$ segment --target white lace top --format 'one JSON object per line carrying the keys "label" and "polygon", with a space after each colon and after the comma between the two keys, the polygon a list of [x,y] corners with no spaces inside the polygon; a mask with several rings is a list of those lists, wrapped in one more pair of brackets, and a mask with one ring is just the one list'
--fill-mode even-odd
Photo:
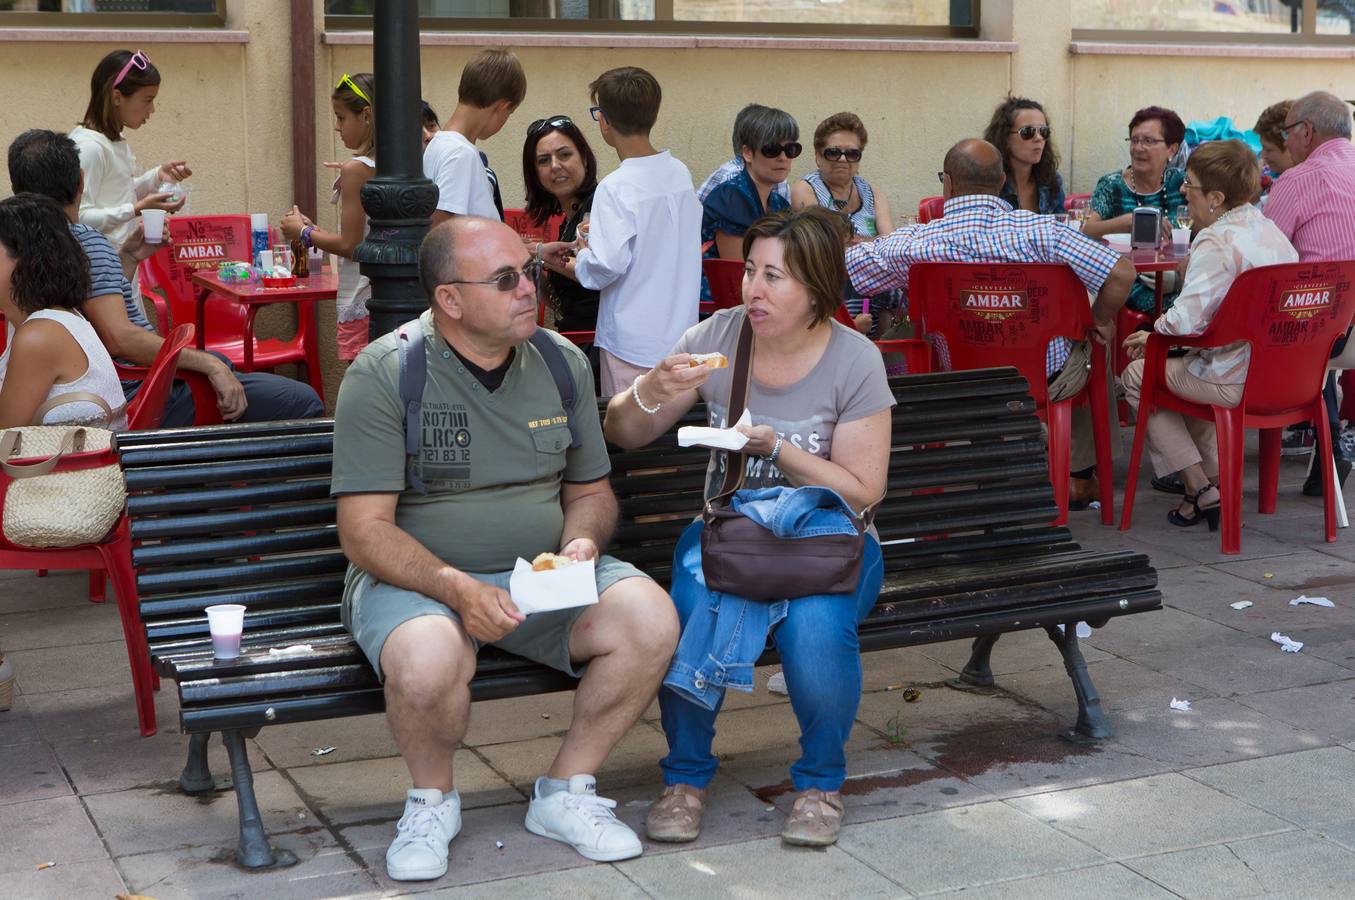
{"label": "white lace top", "polygon": [[[64,404],[48,411],[41,424],[94,424],[118,432],[127,430],[126,401],[112,359],[91,324],[81,316],[64,310],[46,309],[32,313],[28,319],[43,319],[56,322],[66,329],[84,350],[87,361],[86,371],[74,381],[53,384],[46,399],[50,400],[73,392],[88,392],[102,397],[112,412],[112,418],[105,424],[105,412],[94,403],[81,401]],[[5,378],[12,348],[13,325],[8,323],[6,349],[0,357],[0,385]]]}

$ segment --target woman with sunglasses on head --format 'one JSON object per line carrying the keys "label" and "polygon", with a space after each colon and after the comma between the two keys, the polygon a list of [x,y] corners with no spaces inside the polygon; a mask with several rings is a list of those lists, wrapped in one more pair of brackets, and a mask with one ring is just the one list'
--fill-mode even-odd
{"label": "woman with sunglasses on head", "polygon": [[[1131,230],[1133,210],[1138,207],[1152,207],[1160,210],[1163,238],[1168,239],[1178,211],[1187,204],[1181,186],[1185,178],[1185,170],[1171,165],[1185,138],[1185,125],[1173,110],[1152,106],[1137,111],[1130,121],[1128,143],[1131,163],[1122,170],[1106,174],[1097,183],[1087,205],[1088,214],[1082,230],[1090,237],[1101,238],[1110,233],[1127,233]],[[1133,310],[1150,315],[1156,314],[1151,274],[1146,282],[1141,277],[1133,286],[1126,305]],[[1176,298],[1174,273],[1163,273],[1166,287],[1163,298],[1163,310],[1167,310]]]}
{"label": "woman with sunglasses on head", "polygon": [[340,166],[330,200],[339,206],[339,232],[333,232],[318,228],[294,205],[281,221],[281,230],[288,241],[300,240],[304,247],[321,249],[336,256],[339,276],[336,335],[339,359],[351,362],[368,343],[369,317],[366,303],[372,294],[369,279],[361,274],[358,263],[352,259],[355,248],[365,239],[369,226],[360,198],[360,190],[375,173],[374,76],[368,72],[351,76],[344,73],[331,95],[336,131],[345,147],[357,154]]}
{"label": "woman with sunglasses on head", "polygon": [[[572,243],[577,239],[580,222],[590,213],[597,184],[597,161],[583,134],[568,116],[559,115],[533,122],[527,130],[522,160],[527,219],[539,228],[555,215],[565,216],[556,240]],[[547,297],[554,307],[556,328],[560,331],[595,331],[600,292],[583,287],[574,275],[574,257],[570,256],[559,266],[547,260],[550,271],[546,279]],[[539,252],[539,243],[532,248],[535,254]]]}
{"label": "woman with sunglasses on head", "polygon": [[[839,212],[850,222],[853,232],[850,244],[885,236],[893,231],[892,215],[885,195],[858,174],[869,133],[858,116],[849,112],[840,112],[827,118],[816,127],[813,140],[816,168],[793,186],[791,193],[792,207],[796,209],[819,206]],[[901,299],[901,295],[892,294],[871,299],[870,312],[865,311],[864,299],[849,289],[846,305],[859,330],[867,334],[876,329],[883,333],[892,323],[895,308]]]}
{"label": "woman with sunglasses on head", "polygon": [[766,215],[788,209],[790,203],[776,191],[777,185],[787,180],[793,161],[802,152],[796,120],[783,110],[768,107],[745,117],[739,138],[744,167],[738,175],[715,188],[703,202],[702,242],[714,241],[707,257],[742,260],[743,235],[754,222]]}
{"label": "woman with sunglasses on head", "polygon": [[70,133],[79,151],[84,179],[84,190],[79,213],[80,222],[101,232],[118,248],[136,229],[136,216],[146,208],[175,212],[183,207],[184,196],[156,190],[162,182],[180,182],[193,174],[184,160],[173,160],[142,173],[123,133],[125,129],[136,130],[142,127],[154,112],[161,76],[143,51],[114,50],[97,64],[91,79],[91,96],[81,124]]}
{"label": "woman with sunglasses on head", "polygon": [[1040,103],[1030,99],[1010,96],[995,109],[983,138],[997,148],[1002,156],[1006,180],[998,196],[1016,209],[1022,209],[1042,214],[1061,214],[1065,212],[1065,198],[1063,181],[1058,171],[1059,156],[1054,146],[1048,119]]}

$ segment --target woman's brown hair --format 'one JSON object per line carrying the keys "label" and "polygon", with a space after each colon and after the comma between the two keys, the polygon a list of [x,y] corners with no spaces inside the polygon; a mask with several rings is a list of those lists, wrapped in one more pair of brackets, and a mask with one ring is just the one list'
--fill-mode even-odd
{"label": "woman's brown hair", "polygon": [[91,78],[90,100],[81,123],[84,127],[100,132],[111,141],[121,140],[122,127],[113,104],[113,94],[115,90],[127,98],[146,87],[157,86],[161,83],[160,72],[144,55],[145,67],[131,66],[115,88],[113,82],[134,55],[130,50],[115,50],[107,54],[96,67]]}
{"label": "woman's brown hair", "polygon": [[347,77],[367,98],[360,96],[346,81],[342,81],[334,90],[331,96],[332,101],[341,102],[351,113],[358,114],[367,108],[370,118],[367,138],[355,154],[361,156],[374,156],[375,138],[375,97],[374,76],[370,73],[359,73]]}
{"label": "woman's brown hair", "polygon": [[828,137],[837,132],[849,132],[854,134],[860,142],[863,151],[868,143],[868,132],[861,119],[856,114],[849,112],[840,112],[832,115],[824,120],[816,127],[813,138],[813,145],[816,153],[821,153],[826,146]]}
{"label": "woman's brown hair", "polygon": [[747,258],[755,241],[764,237],[782,241],[786,267],[790,275],[804,285],[809,294],[813,313],[812,328],[832,318],[842,301],[846,275],[842,217],[833,211],[817,206],[781,212],[765,216],[757,221],[745,232],[743,240],[743,257]]}
{"label": "woman's brown hair", "polygon": [[1235,139],[1206,142],[1193,151],[1187,162],[1187,172],[1195,186],[1203,193],[1218,191],[1224,195],[1226,208],[1232,208],[1251,201],[1260,189],[1260,169],[1256,155],[1244,142]]}

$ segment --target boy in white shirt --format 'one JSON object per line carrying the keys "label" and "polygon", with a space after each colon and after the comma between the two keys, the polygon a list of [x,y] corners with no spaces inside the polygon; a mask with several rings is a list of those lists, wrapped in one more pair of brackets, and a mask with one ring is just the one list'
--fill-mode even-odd
{"label": "boy in white shirt", "polygon": [[[662,100],[660,86],[651,74],[635,66],[608,70],[590,84],[593,118],[598,122],[603,140],[616,151],[622,164],[599,183],[594,196],[587,238],[579,241],[574,273],[581,285],[601,292],[595,342],[600,351],[600,390],[607,398],[625,389],[667,355],[687,329],[696,324],[701,274],[700,232],[702,208],[694,192],[689,169],[667,151],[656,151],[649,138]],[[556,242],[542,248],[562,267],[571,245]]]}
{"label": "boy in white shirt", "polygon": [[430,223],[435,226],[455,215],[473,215],[500,220],[484,162],[474,143],[497,134],[525,97],[526,77],[520,62],[510,49],[501,47],[482,50],[470,59],[463,69],[458,89],[458,104],[443,129],[432,136],[425,148],[423,158],[424,174],[439,188],[439,198]]}

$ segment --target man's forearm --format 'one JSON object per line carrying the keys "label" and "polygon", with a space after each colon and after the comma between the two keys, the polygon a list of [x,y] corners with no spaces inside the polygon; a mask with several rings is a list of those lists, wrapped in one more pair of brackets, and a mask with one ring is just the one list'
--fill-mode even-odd
{"label": "man's forearm", "polygon": [[354,528],[340,527],[341,546],[345,554],[354,565],[381,581],[416,592],[454,608],[450,600],[458,594],[460,581],[468,576],[441,560],[407,532],[391,522],[380,520],[369,520]]}
{"label": "man's forearm", "polygon": [[181,353],[179,359],[179,368],[207,375],[211,375],[225,367],[225,363],[211,353],[194,349],[186,348]]}
{"label": "man's forearm", "polygon": [[618,516],[618,505],[614,495],[610,491],[577,498],[564,507],[564,525],[561,542],[562,548],[577,538],[592,539],[600,552],[609,544],[615,528]]}

